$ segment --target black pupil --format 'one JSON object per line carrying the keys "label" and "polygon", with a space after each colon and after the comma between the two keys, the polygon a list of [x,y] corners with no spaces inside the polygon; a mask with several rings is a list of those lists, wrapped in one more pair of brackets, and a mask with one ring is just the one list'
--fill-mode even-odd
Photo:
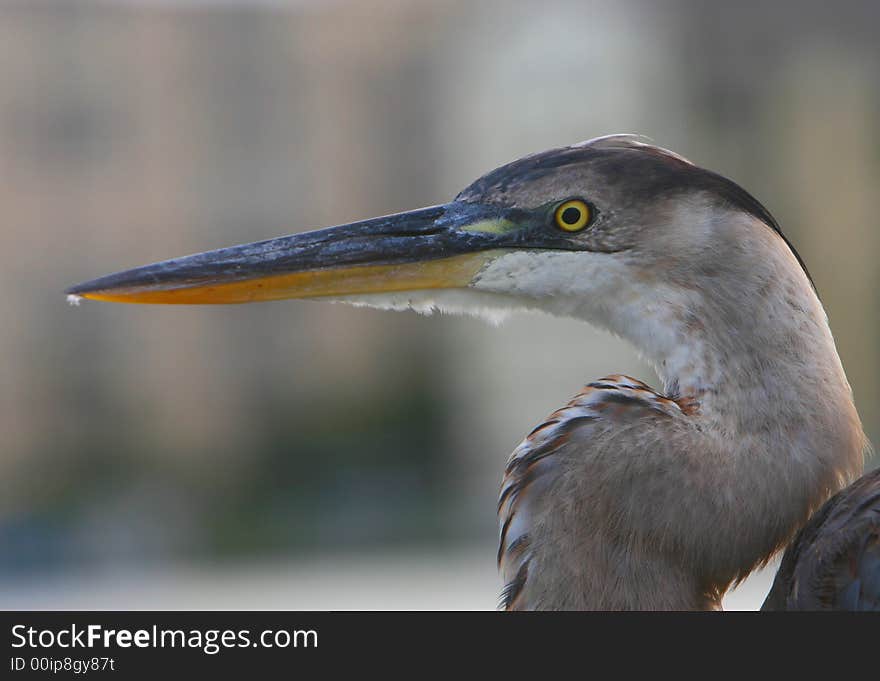
{"label": "black pupil", "polygon": [[572,225],[577,223],[581,218],[581,209],[574,207],[567,207],[563,212],[561,217],[563,222],[568,225]]}

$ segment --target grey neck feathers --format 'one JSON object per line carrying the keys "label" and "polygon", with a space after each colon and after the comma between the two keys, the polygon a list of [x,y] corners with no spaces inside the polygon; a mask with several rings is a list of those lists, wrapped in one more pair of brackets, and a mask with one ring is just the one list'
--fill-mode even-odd
{"label": "grey neck feathers", "polygon": [[[692,414],[635,428],[627,426],[592,435],[587,454],[572,450],[569,466],[589,466],[556,496],[559,519],[547,522],[559,543],[544,545],[549,555],[537,557],[550,565],[550,552],[568,545],[571,560],[587,563],[584,607],[716,608],[725,590],[783,547],[819,504],[862,471],[865,438],[822,306],[801,267],[779,237],[767,229],[757,232],[755,248],[765,248],[758,258],[742,248],[726,261],[704,271],[672,271],[661,294],[664,305],[649,305],[638,313],[598,311],[604,326],[631,340],[643,354],[654,361],[668,397],[694,399],[699,406]],[[586,528],[575,543],[565,539],[577,524]],[[585,500],[574,511],[564,495]]]}
{"label": "grey neck feathers", "polygon": [[781,240],[769,230],[757,233],[767,249],[749,263],[748,275],[739,274],[736,260],[705,273],[700,288],[681,298],[682,305],[664,322],[675,326],[675,342],[665,347],[642,347],[643,352],[654,357],[667,396],[692,399],[699,407],[689,418],[697,430],[667,434],[682,447],[682,478],[708,492],[703,502],[689,503],[676,521],[689,530],[682,537],[701,544],[690,549],[700,590],[721,596],[731,580],[737,581],[783,546],[822,502],[861,473],[866,442],[847,379],[835,347],[824,310],[801,267]]}

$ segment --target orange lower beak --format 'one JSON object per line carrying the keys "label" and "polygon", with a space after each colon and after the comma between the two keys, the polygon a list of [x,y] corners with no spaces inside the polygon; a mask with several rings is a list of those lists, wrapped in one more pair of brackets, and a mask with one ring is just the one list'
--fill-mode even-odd
{"label": "orange lower beak", "polygon": [[418,263],[391,265],[360,266],[313,270],[257,277],[235,281],[212,281],[177,287],[121,287],[70,294],[94,300],[123,303],[182,304],[234,304],[296,298],[332,297],[368,293],[450,288],[458,288],[467,286],[485,262],[487,257],[480,252]]}
{"label": "orange lower beak", "polygon": [[505,246],[505,234],[494,226],[505,224],[495,208],[455,203],[450,204],[183,257],[109,275],[70,288],[67,292],[71,297],[123,303],[200,304],[244,303],[292,298],[310,298],[382,292],[467,287],[490,256],[487,251]]}

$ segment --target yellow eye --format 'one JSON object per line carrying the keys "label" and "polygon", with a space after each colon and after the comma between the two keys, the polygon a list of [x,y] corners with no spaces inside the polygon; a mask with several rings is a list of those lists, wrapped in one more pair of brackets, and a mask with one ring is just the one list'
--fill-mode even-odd
{"label": "yellow eye", "polygon": [[565,231],[574,232],[582,230],[590,222],[591,216],[590,207],[584,202],[580,200],[569,200],[558,206],[554,216],[556,225]]}

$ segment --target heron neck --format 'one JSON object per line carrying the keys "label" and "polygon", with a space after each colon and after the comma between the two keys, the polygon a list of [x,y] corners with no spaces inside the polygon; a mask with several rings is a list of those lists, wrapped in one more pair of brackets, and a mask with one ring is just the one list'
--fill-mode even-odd
{"label": "heron neck", "polygon": [[[862,472],[865,439],[852,395],[822,307],[814,291],[799,271],[784,273],[747,294],[732,284],[684,292],[666,307],[643,310],[641,326],[632,324],[630,338],[647,357],[653,359],[665,393],[690,407],[679,425],[658,436],[677,453],[668,461],[679,480],[695,482],[708,496],[691,499],[678,517],[674,509],[682,500],[673,498],[651,507],[673,508],[663,526],[689,528],[680,541],[696,557],[684,573],[698,576],[698,582],[709,585],[708,591],[723,594],[731,580],[742,578],[759,562],[770,557],[823,501]],[[633,522],[639,536],[652,536],[653,519],[636,518]],[[639,460],[646,480],[657,476],[653,463]],[[712,520],[713,516],[731,519],[727,526]]]}
{"label": "heron neck", "polygon": [[[753,238],[767,241],[746,254],[740,243],[730,246],[745,262],[725,261],[697,271],[689,263],[646,265],[644,255],[514,253],[499,259],[481,275],[476,288],[524,294],[512,301],[558,315],[579,318],[626,338],[654,365],[669,397],[693,399],[695,408],[676,418],[612,421],[607,429],[590,431],[559,452],[559,486],[534,508],[530,530],[542,533],[542,543],[532,548],[537,569],[529,572],[530,594],[580,598],[584,606],[624,607],[657,603],[658,595],[669,595],[662,607],[690,608],[716,605],[727,586],[777,551],[822,501],[861,470],[864,436],[822,306],[791,252],[767,227],[759,224]],[[557,587],[568,578],[552,568],[560,565],[584,580],[562,592]],[[552,264],[555,280],[548,282],[547,272]],[[587,464],[589,473],[575,474]]]}
{"label": "heron neck", "polygon": [[629,340],[655,367],[667,396],[689,398],[698,404],[700,416],[731,432],[765,429],[775,422],[778,426],[807,415],[816,425],[824,425],[853,410],[851,393],[824,310],[808,278],[786,244],[765,225],[746,234],[755,242],[747,248],[741,244],[718,244],[719,251],[734,253],[718,263],[694,265],[698,258],[686,259],[664,267],[628,262],[625,255],[611,265],[607,260],[590,272],[592,293],[581,297],[580,317],[598,324]]}
{"label": "heron neck", "polygon": [[652,341],[641,349],[653,358],[666,395],[675,398],[684,398],[696,405],[701,417],[730,433],[764,431],[775,426],[790,430],[795,420],[827,428],[842,418],[849,419],[854,410],[852,394],[821,305],[812,288],[795,290],[781,286],[760,295],[737,297],[734,301],[723,295],[669,312],[663,322],[666,332],[652,335]]}

